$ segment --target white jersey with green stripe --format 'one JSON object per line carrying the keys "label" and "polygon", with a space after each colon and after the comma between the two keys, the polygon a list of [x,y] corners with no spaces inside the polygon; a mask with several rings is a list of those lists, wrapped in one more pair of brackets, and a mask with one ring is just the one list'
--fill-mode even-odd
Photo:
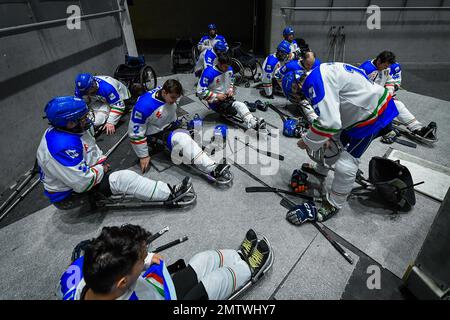
{"label": "white jersey with green stripe", "polygon": [[343,129],[348,129],[361,122],[376,118],[380,109],[387,101],[389,96],[386,89],[370,80],[364,71],[352,65],[341,63],[325,63],[314,69],[307,77],[302,87],[303,93],[310,101],[318,117],[307,132],[303,140],[312,150],[318,150],[329,138]]}
{"label": "white jersey with green stripe", "polygon": [[102,180],[104,173],[102,162],[106,159],[102,151],[98,146],[91,132],[87,131],[81,134],[71,133],[51,127],[46,130],[37,151],[37,159],[40,171],[40,180],[44,183],[45,195],[53,202],[57,202],[63,200],[71,195],[73,191],[79,193],[88,191]]}
{"label": "white jersey with green stripe", "polygon": [[148,156],[147,136],[153,135],[162,131],[172,123],[177,120],[177,107],[176,103],[172,104],[168,104],[158,98],[157,94],[163,87],[158,87],[138,97],[139,98],[133,109],[129,124],[128,133],[133,149],[138,157],[141,158]]}

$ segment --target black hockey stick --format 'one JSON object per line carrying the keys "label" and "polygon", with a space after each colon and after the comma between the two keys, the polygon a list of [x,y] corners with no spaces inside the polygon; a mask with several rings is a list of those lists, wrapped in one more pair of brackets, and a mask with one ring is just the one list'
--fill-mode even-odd
{"label": "black hockey stick", "polygon": [[246,192],[249,193],[267,192],[280,193],[286,194],[294,196],[308,200],[318,202],[322,202],[322,200],[320,197],[316,197],[304,194],[286,190],[276,188],[260,186],[254,186],[250,187],[246,187]]}
{"label": "black hockey stick", "polygon": [[[353,264],[353,259],[344,251],[342,247],[329,236],[327,232],[320,227],[317,222],[312,223],[324,236],[336,249],[340,253],[344,256],[344,257],[349,263]],[[271,187],[255,175],[234,161],[233,165],[240,170],[252,178],[256,181],[267,187],[271,188]],[[281,205],[289,203],[289,208],[292,208],[292,206],[295,206],[295,203],[286,198],[279,192],[274,192],[282,198]]]}
{"label": "black hockey stick", "polygon": [[[332,240],[331,236],[315,221],[312,222],[313,225],[332,245],[350,264],[353,264],[354,262],[351,256],[333,239]],[[286,198],[283,198],[280,203],[282,206],[289,210],[293,209],[294,208],[296,204]]]}
{"label": "black hockey stick", "polygon": [[403,145],[413,148],[417,148],[417,144],[395,137],[394,139],[393,137],[393,141],[402,145]]}
{"label": "black hockey stick", "polygon": [[155,248],[156,249],[152,251],[154,252],[160,252],[167,249],[179,244],[188,240],[188,238],[189,237],[185,236],[184,237],[177,239],[159,247]]}
{"label": "black hockey stick", "polygon": [[272,110],[278,114],[283,122],[284,123],[287,119],[294,118],[286,114],[271,104],[269,103],[265,104]]}
{"label": "black hockey stick", "polygon": [[284,156],[268,151],[261,150],[258,148],[253,146],[248,142],[246,142],[241,139],[237,137],[235,137],[236,140],[253,149],[259,153],[273,158],[277,159],[281,161],[284,161]]}
{"label": "black hockey stick", "polygon": [[165,233],[169,231],[169,227],[167,226],[165,227],[156,233],[150,236],[147,240],[147,244],[149,244],[154,241],[160,237]]}

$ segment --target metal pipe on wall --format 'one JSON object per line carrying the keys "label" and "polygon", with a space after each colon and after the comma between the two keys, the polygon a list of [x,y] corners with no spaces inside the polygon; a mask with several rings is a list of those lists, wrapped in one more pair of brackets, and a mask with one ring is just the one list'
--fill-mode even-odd
{"label": "metal pipe on wall", "polygon": [[[0,29],[0,35],[4,33],[20,31],[23,31],[28,29],[32,29],[40,27],[47,26],[60,23],[65,23],[67,20],[67,18],[60,18],[62,19],[58,19],[47,21],[39,22],[23,25],[22,25]],[[79,18],[80,20],[93,18],[100,17],[122,12],[126,10],[124,9],[117,9],[119,10],[115,10],[104,12],[92,14],[84,15],[76,17],[69,17],[72,19],[77,19]]]}
{"label": "metal pipe on wall", "polygon": [[[365,11],[369,7],[281,7],[282,14],[284,10],[301,11],[361,11],[361,10]],[[387,10],[400,11],[407,10],[428,11],[441,11],[450,10],[450,7],[378,7],[382,10]]]}

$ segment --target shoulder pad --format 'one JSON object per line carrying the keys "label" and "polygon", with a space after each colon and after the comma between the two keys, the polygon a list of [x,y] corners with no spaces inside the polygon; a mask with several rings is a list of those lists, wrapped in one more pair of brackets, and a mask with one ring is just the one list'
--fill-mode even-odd
{"label": "shoulder pad", "polygon": [[83,148],[80,135],[64,132],[53,128],[46,132],[45,136],[47,144],[47,147],[50,153],[55,160],[64,166],[69,167],[78,165],[83,159]]}
{"label": "shoulder pad", "polygon": [[372,60],[368,60],[361,64],[359,68],[365,71],[366,74],[368,75],[377,70],[375,66],[372,62]]}
{"label": "shoulder pad", "polygon": [[131,117],[133,122],[143,124],[146,122],[147,118],[151,116],[154,111],[165,103],[155,98],[154,99],[154,94],[162,87],[158,87],[146,93],[139,98],[133,109],[132,115]]}

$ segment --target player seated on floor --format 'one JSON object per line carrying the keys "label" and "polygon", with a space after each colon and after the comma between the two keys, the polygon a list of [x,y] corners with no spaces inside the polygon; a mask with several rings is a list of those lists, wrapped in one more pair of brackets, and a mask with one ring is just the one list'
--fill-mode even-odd
{"label": "player seated on floor", "polygon": [[75,82],[75,96],[84,100],[93,111],[95,116],[94,125],[96,129],[104,129],[108,135],[115,133],[115,127],[124,113],[125,111],[125,100],[129,99],[131,95],[127,87],[119,81],[109,76],[94,76],[88,73],[86,73],[77,75]]}
{"label": "player seated on floor", "polygon": [[214,24],[209,24],[208,27],[208,35],[203,36],[200,40],[197,46],[198,49],[201,54],[204,50],[205,50],[213,48],[218,41],[223,42],[228,50],[228,45],[226,40],[224,36],[217,34],[217,26]]}
{"label": "player seated on floor", "polygon": [[[374,59],[368,60],[361,64],[360,68],[364,70],[370,79],[376,83],[388,89],[390,94],[394,95],[394,101],[399,112],[397,119],[404,125],[414,134],[431,142],[437,141],[436,131],[437,127],[435,122],[431,122],[427,126],[423,126],[407,108],[403,102],[399,101],[395,94],[396,91],[400,88],[401,82],[401,67],[396,61],[395,54],[389,51],[383,51]],[[391,132],[383,137],[382,141],[388,143],[392,143],[395,136],[395,132]]]}
{"label": "player seated on floor", "polygon": [[289,26],[283,30],[283,34],[284,40],[288,41],[288,42],[290,46],[290,52],[288,56],[288,60],[298,59],[302,56],[302,52],[298,44],[294,38],[295,37],[295,33],[293,28]]}
{"label": "player seated on floor", "polygon": [[391,122],[399,114],[388,90],[376,84],[368,78],[364,71],[351,65],[342,63],[325,63],[314,69],[308,74],[303,71],[295,71],[287,74],[283,79],[283,89],[286,96],[294,103],[305,98],[310,100],[318,116],[304,135],[298,142],[298,148],[307,150],[309,154],[331,148],[330,139],[340,140],[342,147],[334,156],[322,159],[315,165],[306,163],[302,165],[302,171],[323,178],[327,176],[330,166],[334,165],[334,179],[321,208],[317,208],[317,203],[310,201],[297,207],[287,213],[287,219],[292,223],[298,225],[310,220],[315,221],[325,221],[337,213],[343,206],[353,187],[361,157],[368,148],[373,139],[391,130]]}
{"label": "player seated on floor", "polygon": [[166,183],[143,177],[130,170],[122,170],[111,172],[102,151],[96,143],[92,128],[92,114],[83,100],[75,97],[68,96],[53,98],[45,107],[45,113],[50,125],[43,136],[37,151],[37,157],[40,173],[40,179],[44,186],[44,192],[52,204],[61,209],[69,209],[80,205],[83,199],[100,196],[107,197],[112,195],[123,194],[129,195],[144,201],[174,201],[178,199],[193,187],[188,176],[179,184],[172,187]]}
{"label": "player seated on floor", "polygon": [[183,93],[183,89],[180,82],[173,79],[168,79],[162,87],[158,87],[140,96],[133,109],[129,124],[128,133],[131,141],[132,147],[139,159],[142,172],[146,171],[150,162],[149,149],[148,144],[154,147],[158,145],[162,145],[169,151],[176,150],[176,156],[181,151],[185,160],[190,164],[194,164],[202,172],[208,175],[214,180],[229,182],[231,179],[230,170],[230,165],[223,163],[219,164],[209,157],[193,139],[188,131],[180,128],[180,124],[177,120],[177,101]]}
{"label": "player seated on floor", "polygon": [[249,129],[252,128],[256,130],[265,128],[265,124],[264,119],[255,117],[249,110],[245,103],[238,101],[234,99],[235,90],[233,78],[233,71],[231,67],[231,59],[228,53],[218,55],[217,64],[206,68],[203,72],[199,80],[197,87],[197,94],[200,99],[204,100],[208,103],[208,107],[213,110],[226,116],[238,116],[245,124]]}
{"label": "player seated on floor", "polygon": [[194,69],[194,72],[196,77],[200,77],[200,76],[204,69],[205,69],[209,66],[213,66],[218,63],[217,62],[217,58],[218,54],[227,52],[228,48],[225,44],[225,43],[221,41],[217,41],[213,48],[207,49],[203,51],[200,55],[196,65]]}
{"label": "player seated on floor", "polygon": [[[258,273],[266,267],[270,253],[270,244],[264,239],[258,240],[256,233],[250,228],[238,250],[226,249],[204,251],[196,254],[190,259],[188,266],[170,275],[162,256],[156,253],[150,253],[146,240],[152,235],[140,226],[127,224],[120,227],[104,227],[99,236],[91,241],[84,249],[84,255],[75,260],[61,277],[59,289],[62,300],[225,300],[251,280]],[[74,282],[74,269],[78,273]]]}
{"label": "player seated on floor", "polygon": [[282,40],[278,46],[276,52],[268,56],[263,63],[262,67],[263,73],[262,78],[262,82],[263,90],[260,91],[260,94],[264,97],[271,99],[273,99],[273,82],[275,81],[274,76],[275,72],[285,64],[288,60],[288,56],[290,53],[290,44],[286,40]]}

